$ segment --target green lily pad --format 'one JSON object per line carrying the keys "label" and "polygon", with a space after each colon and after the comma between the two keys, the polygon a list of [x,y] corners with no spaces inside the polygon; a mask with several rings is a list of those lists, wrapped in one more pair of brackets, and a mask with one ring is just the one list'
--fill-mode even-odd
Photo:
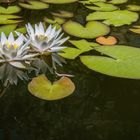
{"label": "green lily pad", "polygon": [[70,59],[74,59],[80,55],[81,54],[88,51],[93,50],[93,49],[95,46],[99,46],[99,44],[91,42],[89,42],[85,40],[69,40],[70,43],[76,47],[77,48],[72,47],[68,47],[65,49],[64,49],[62,53],[59,53],[59,55],[65,58]]}
{"label": "green lily pad", "polygon": [[128,46],[116,45],[114,46],[109,46],[95,47],[96,51],[101,52],[99,53],[106,55],[104,56],[81,56],[80,58],[82,63],[86,65],[89,68],[98,72],[108,75],[118,77],[128,78],[133,79],[140,79],[140,49],[138,48],[130,47]]}
{"label": "green lily pad", "polygon": [[0,24],[13,24],[18,23],[22,21],[20,16],[12,15],[0,15]]}
{"label": "green lily pad", "polygon": [[106,12],[95,12],[88,15],[86,19],[87,21],[98,20],[105,20],[102,22],[108,25],[120,26],[125,25],[129,25],[133,22],[136,22],[138,20],[139,16],[136,12],[132,12],[127,10],[116,10],[118,11]]}
{"label": "green lily pad", "polygon": [[17,28],[16,31],[24,34],[25,32],[26,34],[26,28],[24,27],[19,27],[21,28]]}
{"label": "green lily pad", "polygon": [[129,29],[129,30],[135,33],[140,34],[140,26],[132,26],[134,27]]}
{"label": "green lily pad", "polygon": [[61,25],[61,24],[65,23],[66,20],[64,18],[54,17],[52,18],[54,19],[51,19],[46,17],[45,16],[44,21],[50,24],[57,24]]}
{"label": "green lily pad", "polygon": [[118,7],[113,5],[114,4],[110,4],[101,2],[97,2],[93,4],[97,6],[85,6],[89,9],[99,11],[113,11],[118,9]]}
{"label": "green lily pad", "polygon": [[61,99],[70,95],[74,92],[75,88],[75,86],[73,82],[67,77],[63,77],[57,81],[56,81],[53,83],[50,82],[45,75],[40,75],[40,76],[33,78],[31,82],[29,83],[28,88],[32,95],[33,95],[41,99],[48,100],[56,100]]}
{"label": "green lily pad", "polygon": [[140,11],[140,6],[138,5],[128,5],[127,8],[129,11]]}
{"label": "green lily pad", "polygon": [[37,10],[45,9],[49,8],[49,5],[45,3],[38,1],[28,1],[28,3],[24,3],[20,2],[19,5],[24,8],[28,9]]}
{"label": "green lily pad", "polygon": [[2,31],[3,32],[8,36],[10,32],[11,32],[16,29],[17,25],[18,24],[13,24],[9,25],[6,25],[0,26],[0,35]]}
{"label": "green lily pad", "polygon": [[62,18],[71,18],[75,15],[71,12],[65,11],[59,11],[58,13],[52,12],[51,12],[53,16],[59,17]]}
{"label": "green lily pad", "polygon": [[106,2],[106,0],[80,0],[79,3],[86,4],[93,4],[97,2]]}
{"label": "green lily pad", "polygon": [[64,4],[76,2],[79,0],[40,0],[47,3],[56,4]]}
{"label": "green lily pad", "polygon": [[128,2],[128,0],[112,0],[110,1],[109,2],[109,3],[116,4],[122,4]]}
{"label": "green lily pad", "polygon": [[95,38],[99,36],[103,36],[109,33],[110,32],[110,28],[106,25],[102,23],[97,21],[93,21],[89,22],[85,25],[85,27],[78,23],[70,20],[70,21],[67,22],[62,26],[64,31],[71,35],[81,38],[86,38],[91,39]]}
{"label": "green lily pad", "polygon": [[8,6],[7,8],[0,6],[0,14],[12,14],[17,13],[21,11],[21,8],[17,6]]}

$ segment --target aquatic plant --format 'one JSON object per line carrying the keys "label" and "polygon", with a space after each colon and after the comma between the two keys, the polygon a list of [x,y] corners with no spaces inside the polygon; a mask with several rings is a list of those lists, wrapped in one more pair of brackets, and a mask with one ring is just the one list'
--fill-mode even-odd
{"label": "aquatic plant", "polygon": [[[39,73],[41,68],[39,67],[38,63],[40,64],[43,63],[41,62],[46,63],[44,57],[48,55],[52,57],[52,61],[53,65],[51,66],[55,69],[55,73],[57,74],[56,67],[55,63],[56,63],[62,66],[61,62],[63,62],[63,60],[57,53],[63,50],[63,49],[67,47],[62,45],[67,41],[69,37],[66,37],[62,38],[64,34],[62,33],[61,35],[61,29],[57,30],[56,29],[56,28],[51,26],[51,25],[45,30],[43,23],[40,22],[39,25],[35,24],[35,28],[33,28],[29,22],[26,26],[27,32],[26,36],[19,32],[15,32],[17,33],[17,37],[15,40],[13,33],[11,32],[7,39],[6,35],[2,32],[0,38],[0,80],[4,83],[4,87],[10,84],[17,84],[18,80],[18,78],[22,80],[28,80],[28,72],[33,70],[37,70],[38,72],[36,73]],[[74,89],[74,86],[72,82],[69,78],[63,77],[60,81],[60,83],[58,81],[60,88],[66,88],[65,83],[61,81],[63,81],[67,82],[69,90],[65,90],[65,92],[60,91],[60,95],[58,94],[57,93],[58,97],[48,97],[49,93],[45,96],[44,94],[43,97],[42,97],[50,100],[62,98],[72,93]],[[29,85],[32,94],[36,94],[33,92],[37,90],[33,89],[39,86],[34,86],[33,81],[37,80],[33,80]],[[41,97],[42,92],[38,95],[41,99],[40,95]],[[36,65],[38,67],[35,67],[35,63]],[[69,85],[73,87],[70,88]],[[59,87],[58,89],[56,88],[59,92]],[[62,74],[58,74],[59,76]],[[48,85],[46,87],[50,88],[48,86]],[[38,78],[35,79],[39,79],[39,76]],[[43,82],[39,83],[42,84]],[[47,63],[46,66],[48,66]],[[62,82],[63,85],[61,85]],[[45,86],[44,84],[43,87]]]}
{"label": "aquatic plant", "polygon": [[69,37],[64,38],[62,39],[63,34],[64,33],[60,34],[61,33],[61,29],[60,28],[57,32],[56,28],[51,26],[51,25],[45,30],[42,23],[38,24],[40,25],[35,24],[35,28],[34,30],[32,26],[30,25],[32,24],[27,24],[26,27],[28,33],[27,38],[27,40],[31,40],[31,48],[35,51],[40,53],[57,52],[62,50],[67,47],[66,46],[62,46],[63,43],[67,41]]}
{"label": "aquatic plant", "polygon": [[[7,83],[13,84],[17,84],[18,78],[22,79],[26,78],[27,80],[27,76],[25,76],[21,70],[22,69],[26,70],[28,68],[31,59],[34,55],[29,53],[28,51],[29,49],[30,40],[25,41],[24,39],[24,35],[21,34],[15,41],[13,34],[14,33],[10,33],[8,39],[6,36],[2,31],[0,38],[0,73],[1,73],[0,78],[3,82],[4,79],[4,84],[7,85]],[[8,66],[10,69],[10,70],[7,68]],[[16,69],[20,69],[18,70],[16,72]]]}

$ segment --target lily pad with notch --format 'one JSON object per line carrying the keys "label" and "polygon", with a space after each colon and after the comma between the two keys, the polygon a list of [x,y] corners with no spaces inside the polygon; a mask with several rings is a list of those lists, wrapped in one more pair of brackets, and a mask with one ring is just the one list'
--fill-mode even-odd
{"label": "lily pad with notch", "polygon": [[93,5],[87,6],[85,6],[89,9],[99,11],[113,11],[118,9],[118,7],[112,4],[105,3],[101,2],[98,2],[94,3],[94,7]]}
{"label": "lily pad with notch", "polygon": [[98,44],[93,42],[89,42],[83,39],[81,40],[69,40],[70,43],[75,46],[75,48],[73,47],[68,47],[64,49],[62,53],[59,53],[59,55],[65,58],[70,59],[74,59],[80,55],[81,54],[85,52],[87,52],[94,49],[94,47],[96,47],[100,45]]}
{"label": "lily pad with notch", "polygon": [[88,68],[101,73],[112,76],[125,78],[136,79],[140,79],[140,49],[132,47],[120,45],[114,45],[113,47],[107,46],[105,46],[95,47],[95,50],[101,53],[104,56],[81,56],[80,58],[82,63],[88,67]]}
{"label": "lily pad with notch", "polygon": [[71,35],[76,37],[83,38],[91,39],[96,38],[96,37],[105,35],[109,33],[110,32],[110,28],[106,25],[102,23],[97,21],[93,21],[89,22],[85,25],[85,27],[80,24],[80,23],[73,21],[70,20],[68,21],[64,24],[63,25],[62,27],[65,32]]}
{"label": "lily pad with notch", "polygon": [[2,6],[0,6],[0,14],[13,14],[17,13],[21,11],[21,8],[17,6],[9,6],[6,8]]}
{"label": "lily pad with notch", "polygon": [[56,100],[64,98],[70,95],[74,92],[75,88],[75,86],[73,82],[67,77],[63,77],[57,81],[56,81],[52,83],[49,81],[45,75],[40,75],[40,76],[33,78],[31,82],[29,83],[28,88],[31,94],[41,99],[48,100]]}
{"label": "lily pad with notch", "polygon": [[46,9],[49,8],[49,5],[45,3],[38,1],[29,1],[25,3],[21,2],[19,4],[20,6],[27,9],[36,10]]}
{"label": "lily pad with notch", "polygon": [[94,12],[89,14],[86,19],[88,21],[99,20],[103,20],[103,24],[104,23],[108,25],[120,26],[125,25],[130,25],[132,23],[137,21],[139,17],[139,15],[135,12],[130,11],[126,10],[115,10],[117,11],[107,12]]}

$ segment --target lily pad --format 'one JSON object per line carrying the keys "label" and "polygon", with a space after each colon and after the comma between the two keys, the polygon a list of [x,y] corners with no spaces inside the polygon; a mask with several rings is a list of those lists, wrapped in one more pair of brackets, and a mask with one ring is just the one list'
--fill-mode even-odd
{"label": "lily pad", "polygon": [[80,55],[81,54],[88,51],[93,50],[93,49],[95,46],[99,46],[99,44],[91,42],[89,42],[85,40],[69,40],[70,43],[76,47],[77,48],[72,47],[68,47],[65,49],[64,49],[62,53],[59,53],[59,55],[65,58],[70,59],[74,59]]}
{"label": "lily pad", "polygon": [[102,23],[97,21],[93,21],[89,22],[85,25],[85,27],[78,23],[70,20],[71,21],[66,22],[63,26],[63,30],[69,34],[80,38],[86,38],[91,39],[96,38],[96,37],[105,35],[109,33],[110,32],[110,28],[106,25]]}
{"label": "lily pad", "polygon": [[58,13],[52,12],[51,12],[53,16],[59,17],[62,18],[70,18],[74,16],[75,15],[71,12],[65,11],[59,11]]}
{"label": "lily pad", "polygon": [[10,24],[12,25],[8,25],[0,26],[0,35],[2,31],[3,32],[8,36],[10,32],[11,32],[16,29],[17,25],[18,24]]}
{"label": "lily pad", "polygon": [[112,47],[109,46],[95,47],[95,50],[106,56],[81,56],[80,58],[82,63],[86,65],[89,68],[98,72],[108,75],[118,77],[128,78],[133,79],[140,79],[140,49],[132,47],[119,45],[115,45]]}
{"label": "lily pad", "polygon": [[136,12],[132,12],[127,10],[116,10],[118,11],[106,12],[95,12],[88,15],[86,19],[87,21],[98,20],[105,20],[102,22],[108,25],[120,26],[125,25],[129,25],[133,22],[136,22],[138,20],[139,16]]}
{"label": "lily pad", "polygon": [[122,4],[128,2],[128,0],[112,0],[110,1],[109,2],[109,3],[116,4]]}
{"label": "lily pad", "polygon": [[12,15],[0,15],[0,24],[11,24],[18,23],[22,21],[20,16]]}
{"label": "lily pad", "polygon": [[47,3],[56,4],[64,4],[76,2],[79,0],[40,0]]}
{"label": "lily pad", "polygon": [[107,45],[113,45],[117,44],[117,39],[113,36],[108,36],[107,38],[102,36],[101,36],[97,38],[96,37],[96,42],[100,43],[98,44]]}
{"label": "lily pad", "polygon": [[96,6],[85,6],[89,9],[99,11],[113,11],[118,9],[118,7],[113,5],[114,4],[110,4],[101,2],[97,2],[93,4]]}
{"label": "lily pad", "polygon": [[44,21],[50,24],[57,24],[61,25],[61,24],[65,23],[65,19],[63,18],[57,17],[53,17],[53,19],[51,19],[46,17],[45,16]]}
{"label": "lily pad", "polygon": [[129,11],[140,11],[140,6],[138,5],[128,5],[127,8]]}
{"label": "lily pad", "polygon": [[8,6],[7,8],[0,6],[0,14],[12,14],[17,13],[21,11],[21,8],[17,6]]}
{"label": "lily pad", "polygon": [[106,0],[80,0],[79,3],[86,4],[93,4],[97,2],[106,2]]}
{"label": "lily pad", "polygon": [[131,31],[135,33],[140,34],[140,26],[133,26],[133,28],[129,29]]}
{"label": "lily pad", "polygon": [[24,3],[20,2],[19,5],[24,8],[28,9],[37,10],[45,9],[49,8],[49,5],[45,3],[38,1],[28,1],[28,3]]}
{"label": "lily pad", "polygon": [[24,34],[25,32],[26,34],[26,28],[24,27],[20,27],[16,29],[16,31]]}
{"label": "lily pad", "polygon": [[28,88],[32,95],[33,95],[41,99],[48,100],[56,100],[61,99],[70,95],[74,92],[75,88],[75,86],[73,82],[67,77],[63,77],[57,81],[56,81],[53,83],[50,82],[45,75],[40,75],[40,76],[33,78],[31,82],[29,83]]}

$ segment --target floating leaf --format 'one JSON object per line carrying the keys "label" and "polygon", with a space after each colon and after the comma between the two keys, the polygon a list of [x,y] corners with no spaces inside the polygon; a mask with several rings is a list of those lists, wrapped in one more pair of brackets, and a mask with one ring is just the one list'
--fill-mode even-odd
{"label": "floating leaf", "polygon": [[95,12],[88,15],[86,19],[87,21],[98,20],[104,20],[104,23],[108,25],[120,26],[125,25],[129,25],[133,22],[136,22],[138,20],[139,16],[137,13],[126,10],[116,10],[118,11],[106,12]]}
{"label": "floating leaf", "polygon": [[57,17],[53,17],[53,19],[51,19],[46,17],[45,16],[44,21],[50,24],[57,24],[61,25],[61,24],[65,23],[65,19]]}
{"label": "floating leaf", "polygon": [[58,13],[52,12],[51,11],[52,15],[53,15],[57,17],[64,18],[70,18],[74,16],[75,15],[71,12],[65,11],[59,11]]}
{"label": "floating leaf", "polygon": [[140,49],[138,48],[129,47],[129,46],[116,45],[112,47],[109,46],[95,47],[96,51],[101,52],[99,53],[106,55],[104,56],[82,56],[80,57],[83,64],[84,64],[89,68],[98,72],[112,76],[127,78],[136,79],[140,79]]}
{"label": "floating leaf", "polygon": [[40,75],[40,76],[33,78],[31,82],[29,83],[28,88],[32,95],[33,95],[41,99],[48,100],[56,100],[61,99],[70,95],[74,92],[75,88],[75,86],[73,82],[67,77],[63,77],[57,81],[56,81],[53,83],[50,82],[45,75]]}
{"label": "floating leaf", "polygon": [[110,28],[104,24],[100,22],[96,21],[92,21],[87,23],[85,27],[78,23],[70,20],[71,21],[66,22],[63,26],[64,31],[71,35],[81,38],[87,38],[91,39],[96,38],[96,37],[105,35],[109,33],[110,32]]}
{"label": "floating leaf", "polygon": [[0,35],[2,31],[3,32],[7,35],[9,35],[9,33],[16,29],[17,25],[18,24],[13,24],[9,25],[6,25],[0,26]]}
{"label": "floating leaf", "polygon": [[20,6],[24,8],[36,10],[45,9],[46,9],[50,6],[48,4],[38,1],[28,1],[28,3],[19,3]]}
{"label": "floating leaf", "polygon": [[133,26],[133,28],[129,29],[131,31],[135,33],[140,34],[140,26]]}
{"label": "floating leaf", "polygon": [[93,4],[97,2],[106,2],[106,0],[80,0],[79,2],[83,4]]}
{"label": "floating leaf", "polygon": [[56,4],[64,4],[76,2],[79,0],[40,0],[47,3]]}
{"label": "floating leaf", "polygon": [[128,5],[127,8],[129,11],[140,11],[140,6],[138,5]]}
{"label": "floating leaf", "polygon": [[21,11],[21,8],[17,6],[8,6],[7,8],[0,6],[0,14],[12,14],[17,13]]}
{"label": "floating leaf", "polygon": [[106,38],[102,36],[97,38],[96,37],[96,42],[100,43],[98,44],[107,45],[113,45],[117,44],[117,39],[115,37],[111,36],[109,36]]}
{"label": "floating leaf", "polygon": [[62,51],[64,52],[62,53],[60,53],[58,54],[65,58],[70,59],[74,59],[81,54],[88,51],[93,50],[93,49],[95,46],[99,46],[99,44],[91,42],[89,42],[85,40],[69,40],[70,43],[76,47],[77,48],[68,47]]}
{"label": "floating leaf", "polygon": [[86,6],[88,9],[100,11],[113,11],[118,9],[118,7],[111,4],[100,2],[95,3],[93,4],[97,6]]}
{"label": "floating leaf", "polygon": [[0,24],[12,24],[21,22],[23,20],[20,20],[21,17],[20,16],[12,15],[0,15]]}
{"label": "floating leaf", "polygon": [[122,4],[127,2],[129,0],[112,0],[110,1],[109,2],[109,3],[116,4]]}
{"label": "floating leaf", "polygon": [[17,28],[16,31],[24,34],[25,32],[26,34],[26,28],[24,27],[19,27],[21,28]]}

